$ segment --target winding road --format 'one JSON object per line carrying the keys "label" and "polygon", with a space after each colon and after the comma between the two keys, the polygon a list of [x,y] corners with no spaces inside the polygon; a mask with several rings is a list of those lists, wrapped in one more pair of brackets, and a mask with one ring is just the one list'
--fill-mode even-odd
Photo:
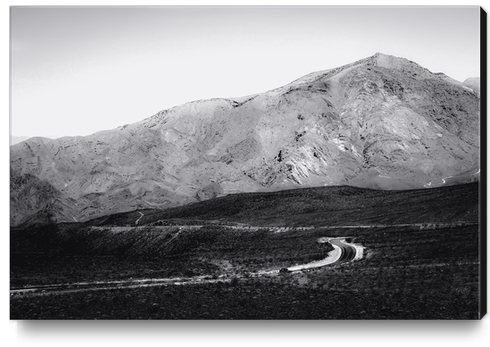
{"label": "winding road", "polygon": [[346,243],[345,244],[345,239],[331,239],[330,242],[332,245],[337,246],[341,249],[341,254],[339,258],[335,263],[335,264],[339,264],[352,261],[355,259],[357,251],[355,247]]}
{"label": "winding road", "polygon": [[140,217],[135,221],[135,225],[138,225],[139,222],[144,215],[142,212],[137,212],[140,213]]}
{"label": "winding road", "polygon": [[345,237],[339,238],[320,238],[317,242],[324,243],[329,242],[334,248],[334,250],[330,252],[327,258],[321,260],[286,268],[290,271],[294,272],[313,268],[322,267],[328,265],[332,265],[339,264],[347,262],[352,261],[356,258],[358,252],[356,247],[352,245],[345,242]]}
{"label": "winding road", "polygon": [[[54,294],[59,294],[86,291],[95,291],[128,288],[138,288],[154,286],[199,284],[208,283],[214,283],[219,281],[228,282],[235,278],[243,278],[243,275],[235,275],[231,276],[223,275],[214,278],[200,275],[202,276],[187,277],[161,278],[112,281],[81,282],[75,283],[59,284],[36,286],[12,289],[10,291],[10,296],[21,297],[40,296]],[[362,257],[362,251],[360,256],[358,250],[359,246],[346,243],[344,236],[340,238],[320,238],[317,242],[324,243],[329,242],[334,248],[325,259],[304,264],[297,265],[287,268],[288,271],[293,272],[330,265],[340,264],[355,260],[356,256]],[[251,277],[258,277],[266,275],[280,274],[280,270],[262,270],[248,275]],[[174,237],[178,236],[180,230]]]}

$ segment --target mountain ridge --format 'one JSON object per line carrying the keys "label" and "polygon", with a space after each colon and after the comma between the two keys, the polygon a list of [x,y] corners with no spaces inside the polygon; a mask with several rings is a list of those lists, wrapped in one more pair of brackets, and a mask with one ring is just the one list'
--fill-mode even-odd
{"label": "mountain ridge", "polygon": [[50,220],[61,221],[85,220],[107,214],[145,208],[168,208],[236,192],[271,191],[292,188],[342,184],[381,189],[407,189],[445,185],[444,178],[468,172],[460,181],[464,182],[478,179],[479,159],[479,93],[460,82],[455,81],[442,74],[434,74],[408,59],[378,54],[337,68],[310,73],[286,85],[266,92],[239,98],[218,98],[193,101],[164,110],[140,121],[83,137],[65,137],[53,140],[33,138],[11,147],[11,172],[18,184],[11,187],[11,224],[17,224],[39,213],[51,215]]}

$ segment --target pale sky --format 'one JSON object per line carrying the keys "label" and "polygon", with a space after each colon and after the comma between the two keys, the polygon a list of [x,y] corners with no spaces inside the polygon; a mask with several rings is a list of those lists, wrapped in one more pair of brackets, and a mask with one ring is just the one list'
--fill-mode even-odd
{"label": "pale sky", "polygon": [[266,91],[283,85],[311,72],[338,67],[380,52],[412,60],[434,72],[442,72],[459,81],[480,75],[479,7],[316,7],[95,7],[11,7],[11,134],[17,136],[48,136],[53,137],[85,135],[141,120],[163,110],[189,101],[218,97],[239,97]]}

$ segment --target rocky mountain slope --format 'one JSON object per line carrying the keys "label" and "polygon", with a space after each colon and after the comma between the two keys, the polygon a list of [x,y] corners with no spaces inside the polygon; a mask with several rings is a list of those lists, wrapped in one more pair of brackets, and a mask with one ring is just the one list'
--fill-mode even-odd
{"label": "rocky mountain slope", "polygon": [[166,208],[237,192],[270,191],[311,186],[346,185],[385,189],[404,189],[439,186],[450,183],[450,178],[457,177],[457,183],[479,179],[480,93],[467,84],[460,83],[440,73],[434,74],[410,60],[379,54],[335,69],[312,73],[284,86],[261,94],[240,98],[198,100],[160,112],[139,122],[84,137],[67,137],[56,139],[36,138],[11,146],[11,224],[39,221],[81,221],[107,214],[143,208]]}

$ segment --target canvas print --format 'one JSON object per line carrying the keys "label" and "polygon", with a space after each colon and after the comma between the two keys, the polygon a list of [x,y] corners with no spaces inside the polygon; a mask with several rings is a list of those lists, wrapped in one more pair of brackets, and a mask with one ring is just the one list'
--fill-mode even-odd
{"label": "canvas print", "polygon": [[125,319],[192,320],[286,320],[481,319],[486,312],[485,285],[484,181],[485,167],[482,163],[482,95],[487,88],[480,81],[482,32],[486,29],[486,13],[479,7],[330,7],[326,6],[228,7],[40,7],[16,6],[10,8],[11,104],[10,181],[10,319],[15,320]]}

